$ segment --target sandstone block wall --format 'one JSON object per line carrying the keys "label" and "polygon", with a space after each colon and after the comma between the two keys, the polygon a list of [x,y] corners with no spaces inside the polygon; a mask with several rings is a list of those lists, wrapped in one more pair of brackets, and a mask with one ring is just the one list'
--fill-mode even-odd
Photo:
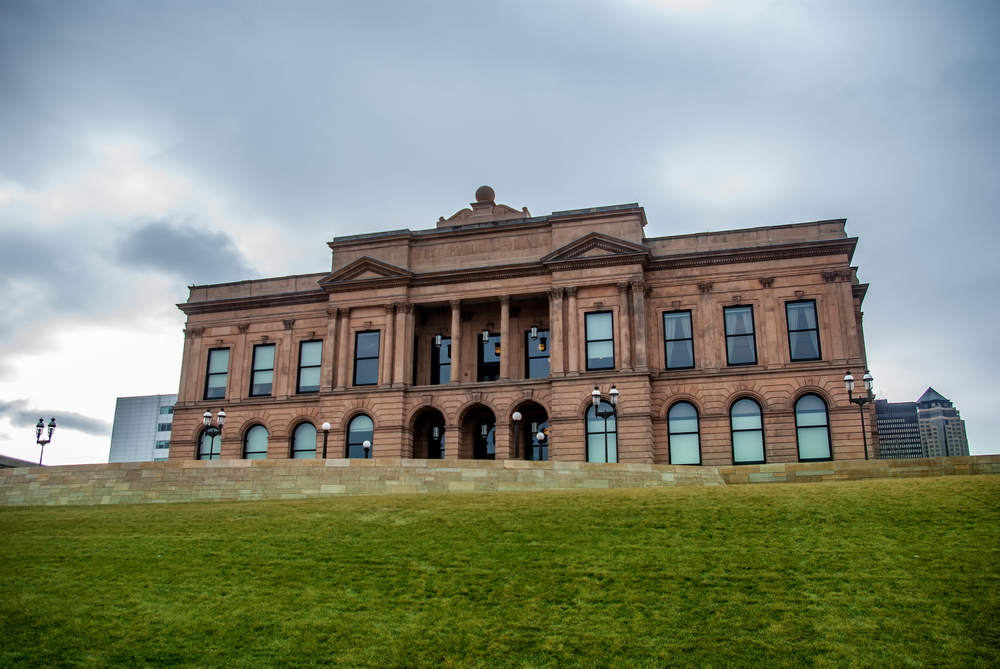
{"label": "sandstone block wall", "polygon": [[692,467],[635,463],[603,464],[576,462],[532,462],[516,460],[432,460],[399,458],[304,460],[235,460],[121,463],[0,469],[0,505],[17,506],[187,502],[214,500],[263,500],[360,495],[624,488],[671,486],[714,486],[731,484],[808,482],[959,475],[1000,474],[1000,455],[905,460],[842,461],[813,463],[782,463],[746,466]]}

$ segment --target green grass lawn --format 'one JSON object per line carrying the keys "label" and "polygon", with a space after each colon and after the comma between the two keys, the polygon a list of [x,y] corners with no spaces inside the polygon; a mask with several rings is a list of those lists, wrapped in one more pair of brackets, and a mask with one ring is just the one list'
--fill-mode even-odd
{"label": "green grass lawn", "polygon": [[1000,477],[980,476],[849,483],[351,498],[290,501],[58,508],[0,508],[0,563],[4,571],[0,605],[0,667],[562,667],[743,667],[1000,667]]}

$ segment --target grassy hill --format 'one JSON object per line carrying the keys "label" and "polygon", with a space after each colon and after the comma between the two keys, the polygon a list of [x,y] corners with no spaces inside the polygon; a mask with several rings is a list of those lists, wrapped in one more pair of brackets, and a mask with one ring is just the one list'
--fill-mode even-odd
{"label": "grassy hill", "polygon": [[354,498],[294,501],[57,508],[0,508],[0,556],[4,577],[0,610],[0,667],[666,667],[997,667],[1000,662],[1000,477],[980,476],[822,484]]}

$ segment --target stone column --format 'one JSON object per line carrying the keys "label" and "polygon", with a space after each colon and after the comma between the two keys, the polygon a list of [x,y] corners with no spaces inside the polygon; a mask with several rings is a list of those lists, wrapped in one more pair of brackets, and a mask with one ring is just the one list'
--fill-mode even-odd
{"label": "stone column", "polygon": [[[698,325],[692,324],[694,328],[701,328],[701,335],[700,339],[703,344],[703,349],[695,351],[695,361],[700,354],[706,368],[713,369],[720,367],[720,360],[725,360],[725,341],[720,345],[716,342],[715,327],[716,314],[712,298],[713,282],[699,282],[698,286],[701,296],[702,307],[697,313]],[[695,347],[699,342],[699,335],[694,333]]]}
{"label": "stone column", "polygon": [[380,385],[387,386],[392,385],[393,371],[394,337],[395,329],[395,306],[387,303],[384,307],[386,315],[384,333],[384,339],[381,343],[381,347],[380,355],[381,359],[380,378]]}
{"label": "stone column", "polygon": [[500,295],[501,309],[501,316],[500,339],[501,346],[500,361],[500,380],[505,381],[509,380],[510,376],[509,370],[511,355],[511,348],[509,332],[510,328],[510,320],[509,305],[510,299],[509,295]]}
{"label": "stone column", "polygon": [[333,386],[335,373],[335,358],[334,353],[336,348],[337,342],[336,336],[337,332],[337,308],[327,308],[327,314],[328,318],[326,338],[322,345],[321,392],[327,392],[331,391]]}
{"label": "stone column", "polygon": [[[461,356],[461,316],[460,312],[461,300],[451,300],[450,303],[452,312],[451,316],[451,375],[450,384],[459,384],[462,377]],[[457,450],[454,455],[457,457]]]}
{"label": "stone column", "polygon": [[340,317],[339,338],[339,344],[337,362],[337,383],[336,390],[345,390],[348,377],[348,372],[351,366],[349,357],[350,317],[350,307],[337,309]]}
{"label": "stone column", "polygon": [[568,287],[565,292],[568,297],[568,307],[566,317],[568,320],[568,343],[567,347],[568,361],[568,371],[569,375],[579,375],[580,348],[579,325],[579,317],[577,309],[577,287]]}
{"label": "stone column", "polygon": [[402,387],[404,383],[404,374],[405,352],[408,341],[406,336],[407,332],[407,321],[406,317],[409,304],[405,302],[400,302],[395,304],[395,315],[396,325],[395,332],[399,334],[395,337],[394,348],[392,383],[393,387]]}
{"label": "stone column", "polygon": [[564,337],[563,314],[563,302],[564,288],[554,288],[549,291],[550,321],[550,376],[564,376]]}
{"label": "stone column", "polygon": [[628,296],[629,282],[620,282],[617,284],[619,293],[619,304],[620,308],[619,315],[619,339],[621,347],[621,361],[619,365],[619,369],[624,370],[632,370],[630,314]]}
{"label": "stone column", "polygon": [[276,394],[278,399],[287,399],[290,393],[289,386],[294,384],[294,376],[290,375],[293,362],[293,356],[292,352],[293,344],[292,329],[296,319],[283,319],[284,330],[280,350],[276,352],[280,354],[280,367],[279,361],[276,356],[275,365],[274,376],[277,382]]}
{"label": "stone column", "polygon": [[244,381],[245,371],[251,363],[247,361],[247,333],[250,323],[241,323],[236,326],[239,333],[232,351],[231,352],[231,360],[233,373],[233,386],[236,391],[228,400],[232,403],[239,402],[244,392]]}
{"label": "stone column", "polygon": [[178,399],[177,404],[181,405],[189,401],[194,401],[196,397],[189,394],[190,376],[197,376],[196,373],[192,375],[189,371],[194,368],[191,363],[191,359],[193,355],[193,348],[191,345],[191,337],[187,329],[183,330],[184,338],[181,373],[180,378],[181,382],[178,388]]}
{"label": "stone column", "polygon": [[633,301],[635,353],[635,370],[644,371],[648,370],[646,321],[645,306],[645,286],[642,279],[631,280]]}
{"label": "stone column", "polygon": [[415,328],[415,306],[411,303],[406,303],[404,325],[404,333],[403,376],[402,383],[405,388],[411,385],[413,379],[414,351],[413,347]]}

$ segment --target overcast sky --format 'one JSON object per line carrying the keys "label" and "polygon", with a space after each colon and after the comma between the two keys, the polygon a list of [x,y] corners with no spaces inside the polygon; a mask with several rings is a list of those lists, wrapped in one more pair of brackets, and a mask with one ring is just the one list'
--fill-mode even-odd
{"label": "overcast sky", "polygon": [[956,403],[966,421],[973,453],[1000,452],[1000,310],[993,303],[1000,272],[1000,2],[794,2],[687,0],[479,2],[0,2],[0,454],[37,459],[32,426],[42,414],[61,423],[45,455],[47,464],[106,461],[116,396],[176,393],[179,375],[186,285],[327,270],[333,236],[400,228],[423,229],[465,207],[480,184],[493,185],[499,201],[534,213],[635,202],[645,207],[650,237],[846,217],[848,234],[861,238],[854,261],[870,289],[864,305],[869,361],[880,398],[913,402],[930,385]]}

